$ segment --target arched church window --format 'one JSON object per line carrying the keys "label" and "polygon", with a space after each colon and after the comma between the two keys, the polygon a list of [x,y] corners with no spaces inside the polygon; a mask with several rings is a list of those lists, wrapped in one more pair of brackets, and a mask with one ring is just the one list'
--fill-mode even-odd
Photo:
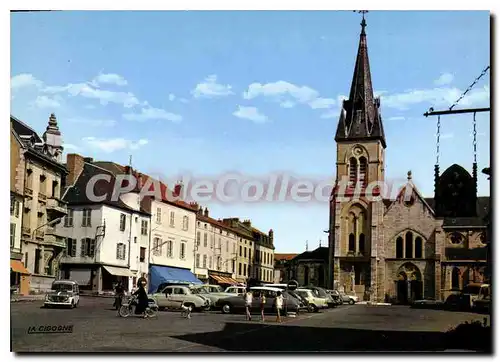
{"label": "arched church window", "polygon": [[353,157],[351,157],[349,161],[349,185],[350,187],[354,187],[356,183],[357,177],[358,166],[357,159]]}
{"label": "arched church window", "polygon": [[456,267],[454,267],[452,271],[451,282],[451,288],[454,289],[459,289],[459,275],[460,273],[458,268]]}
{"label": "arched church window", "polygon": [[423,242],[421,237],[416,237],[415,242],[415,258],[422,258],[423,246]]}
{"label": "arched church window", "polygon": [[405,236],[405,258],[412,258],[413,256],[413,236],[411,232],[407,232]]}
{"label": "arched church window", "polygon": [[401,236],[397,238],[396,243],[396,258],[403,258],[403,239]]}
{"label": "arched church window", "polygon": [[350,252],[354,252],[355,250],[355,237],[354,233],[350,233],[349,235],[348,250]]}
{"label": "arched church window", "polygon": [[362,232],[359,236],[359,252],[362,254],[366,253],[365,252],[365,236]]}
{"label": "arched church window", "polygon": [[367,160],[363,155],[359,160],[359,181],[362,187],[366,187],[367,183]]}

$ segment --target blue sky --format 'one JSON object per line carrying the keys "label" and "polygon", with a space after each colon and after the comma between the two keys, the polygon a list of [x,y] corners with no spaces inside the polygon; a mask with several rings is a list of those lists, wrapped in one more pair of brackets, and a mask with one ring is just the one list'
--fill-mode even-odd
{"label": "blue sky", "polygon": [[[339,113],[339,99],[348,94],[359,40],[360,15],[349,11],[310,12],[83,12],[19,13],[11,15],[11,113],[43,133],[51,111],[57,115],[67,151],[126,164],[132,154],[134,166],[145,173],[161,172],[167,176],[186,171],[196,176],[217,175],[234,170],[259,177],[277,171],[285,171],[311,178],[333,178],[335,174],[335,134]],[[435,149],[436,119],[421,116],[428,108],[447,109],[490,62],[490,29],[488,12],[374,11],[367,15],[367,37],[373,85],[380,97],[387,143],[386,158],[386,178],[405,178],[408,170],[412,170],[414,182],[425,196],[432,196]],[[328,204],[210,204],[211,215],[217,218],[235,216],[252,219],[255,226],[263,230],[274,229],[276,252],[302,252],[308,239],[310,248],[316,247],[320,239],[327,243]],[[441,170],[454,163],[460,164],[470,171],[472,167],[472,115],[442,117]],[[480,170],[489,165],[490,143],[489,114],[479,114],[478,119],[478,161]],[[477,85],[457,108],[489,106],[489,73]],[[478,193],[489,196],[489,181],[481,173]]]}

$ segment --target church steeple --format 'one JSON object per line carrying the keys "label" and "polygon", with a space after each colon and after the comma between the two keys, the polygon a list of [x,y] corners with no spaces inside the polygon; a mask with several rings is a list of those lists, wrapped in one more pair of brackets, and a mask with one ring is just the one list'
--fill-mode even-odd
{"label": "church steeple", "polygon": [[379,139],[385,149],[386,147],[385,137],[380,112],[380,99],[374,97],[369,63],[366,34],[365,29],[367,26],[363,11],[363,18],[361,24],[361,31],[357,57],[350,92],[349,99],[343,101],[340,117],[335,138],[335,142],[344,141],[357,141],[373,139]]}

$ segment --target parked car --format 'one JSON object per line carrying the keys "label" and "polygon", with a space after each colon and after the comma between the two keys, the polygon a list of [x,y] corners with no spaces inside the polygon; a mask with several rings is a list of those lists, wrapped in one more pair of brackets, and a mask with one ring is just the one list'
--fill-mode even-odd
{"label": "parked car", "polygon": [[326,289],[320,287],[312,286],[307,286],[306,289],[310,289],[316,297],[322,298],[326,299],[328,307],[329,308],[335,307],[338,305],[334,300],[332,296],[328,293]]}
{"label": "parked car", "polygon": [[467,307],[473,310],[478,300],[486,300],[491,299],[491,288],[489,284],[475,283],[470,283],[463,289],[461,293],[465,303],[467,303]]}
{"label": "parked car", "polygon": [[359,298],[355,295],[349,295],[345,293],[340,292],[340,295],[342,299],[343,303],[347,303],[352,305],[358,302],[359,300]]}
{"label": "parked car", "polygon": [[150,298],[154,300],[160,309],[170,308],[171,309],[177,309],[182,302],[186,306],[190,306],[194,310],[206,310],[210,309],[210,299],[200,294],[195,294],[188,285],[169,285],[160,292],[154,293],[148,296]]}
{"label": "parked car", "polygon": [[80,297],[79,294],[79,287],[77,281],[67,280],[57,280],[52,283],[51,290],[46,294],[44,303],[44,307],[49,307],[60,306],[74,308],[78,306]]}
{"label": "parked car", "polygon": [[328,308],[328,303],[326,298],[322,298],[315,295],[311,289],[306,289],[300,288],[295,290],[295,292],[299,295],[300,295],[306,299],[308,303],[308,310],[311,312],[317,312],[321,309]]}
{"label": "parked car", "polygon": [[204,298],[206,298],[210,300],[210,306],[211,308],[215,306],[221,297],[218,293],[211,293],[207,290],[208,288],[204,285],[196,285],[190,287],[191,292]]}
{"label": "parked car", "polygon": [[340,294],[337,290],[327,290],[328,293],[331,297],[333,301],[333,302],[336,306],[341,305],[343,304],[343,300]]}
{"label": "parked car", "polygon": [[440,301],[438,301],[433,298],[425,298],[427,299],[417,300],[413,301],[411,305],[412,308],[416,308],[435,309],[439,309],[443,307],[444,303]]}
{"label": "parked car", "polygon": [[[258,297],[261,292],[265,293],[266,301],[265,308],[265,312],[275,313],[275,301],[277,293],[281,291],[284,299],[284,310],[285,314],[288,312],[293,312],[297,313],[299,310],[299,301],[290,295],[286,291],[282,291],[278,288],[266,287],[252,287],[251,290],[254,296],[254,300],[251,311],[255,313],[260,312],[260,306],[258,302]],[[221,306],[221,311],[226,314],[233,313],[240,313],[245,311],[245,301],[243,295],[239,295],[235,296],[229,297],[220,300],[219,303]]]}

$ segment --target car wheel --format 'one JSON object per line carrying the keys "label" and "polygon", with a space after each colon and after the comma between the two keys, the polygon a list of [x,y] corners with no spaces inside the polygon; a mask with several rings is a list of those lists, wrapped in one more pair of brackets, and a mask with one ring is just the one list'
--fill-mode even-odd
{"label": "car wheel", "polygon": [[76,305],[74,301],[71,302],[71,307],[72,309],[76,308]]}
{"label": "car wheel", "polygon": [[352,298],[351,300],[350,298],[349,303],[351,305],[355,304],[355,302]]}
{"label": "car wheel", "polygon": [[232,309],[230,304],[227,303],[223,305],[221,309],[222,311],[222,313],[227,314],[231,313],[231,311]]}
{"label": "car wheel", "polygon": [[308,311],[311,312],[315,312],[316,307],[312,304],[309,304],[308,307]]}

